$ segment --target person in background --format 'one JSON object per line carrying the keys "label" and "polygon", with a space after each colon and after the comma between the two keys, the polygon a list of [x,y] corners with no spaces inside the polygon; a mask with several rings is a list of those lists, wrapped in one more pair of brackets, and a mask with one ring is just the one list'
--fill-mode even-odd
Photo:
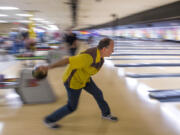
{"label": "person in background", "polygon": [[65,34],[64,40],[66,44],[68,49],[71,56],[74,56],[75,55],[78,48],[77,41],[77,37],[75,33],[71,33],[73,32],[70,30],[68,30],[67,34]]}
{"label": "person in background", "polygon": [[29,36],[28,30],[27,32],[22,33],[22,37],[23,41],[25,47],[28,52],[34,52],[36,49],[36,43],[35,39],[31,39]]}
{"label": "person in background", "polygon": [[91,34],[88,38],[87,42],[90,46],[93,42],[93,36]]}

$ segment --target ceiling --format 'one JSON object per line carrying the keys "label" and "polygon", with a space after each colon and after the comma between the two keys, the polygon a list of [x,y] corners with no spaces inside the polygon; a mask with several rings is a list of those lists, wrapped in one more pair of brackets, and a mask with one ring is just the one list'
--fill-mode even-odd
{"label": "ceiling", "polygon": [[[76,29],[80,28],[89,27],[91,26],[100,24],[114,20],[113,19],[112,14],[116,14],[118,18],[120,18],[136,13],[140,12],[157,7],[171,3],[172,3],[180,0],[78,0],[77,20],[77,24]],[[72,26],[72,14],[69,2],[69,0],[0,0],[0,6],[10,6],[17,7],[21,10],[11,11],[4,11],[0,10],[0,14],[7,14],[10,16],[6,17],[0,17],[0,20],[7,20],[12,22],[13,21],[22,20],[26,19],[23,17],[19,17],[14,14],[19,13],[25,13],[30,12],[34,14],[34,17],[38,18],[42,18],[49,22],[58,26],[58,27],[63,29]]]}

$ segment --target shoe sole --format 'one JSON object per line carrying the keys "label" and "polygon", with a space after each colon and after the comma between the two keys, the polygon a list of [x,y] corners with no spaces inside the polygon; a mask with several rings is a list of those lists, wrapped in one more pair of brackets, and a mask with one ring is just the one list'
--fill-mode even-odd
{"label": "shoe sole", "polygon": [[102,117],[102,119],[107,120],[114,122],[117,122],[119,120],[117,119],[118,120],[113,120],[108,118]]}
{"label": "shoe sole", "polygon": [[55,128],[54,128],[46,123],[47,122],[43,121],[43,124],[47,127],[51,129],[55,129],[54,130],[61,128],[60,127],[58,124],[59,127]]}

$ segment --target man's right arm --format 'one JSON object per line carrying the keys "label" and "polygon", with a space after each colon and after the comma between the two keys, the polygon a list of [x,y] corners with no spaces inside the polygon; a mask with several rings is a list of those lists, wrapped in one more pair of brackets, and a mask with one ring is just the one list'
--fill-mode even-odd
{"label": "man's right arm", "polygon": [[66,65],[69,64],[69,58],[70,57],[66,58],[59,60],[59,61],[48,66],[48,69],[52,69],[57,67],[61,67]]}
{"label": "man's right arm", "polygon": [[57,67],[61,67],[66,65],[69,64],[69,58],[65,58],[63,59],[62,59],[57,62],[47,66],[41,66],[38,68],[39,70],[45,72],[43,73],[47,73],[49,69],[52,69]]}

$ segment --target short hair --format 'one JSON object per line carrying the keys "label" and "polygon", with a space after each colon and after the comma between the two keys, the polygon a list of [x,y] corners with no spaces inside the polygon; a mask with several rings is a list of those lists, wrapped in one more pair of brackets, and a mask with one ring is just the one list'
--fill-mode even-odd
{"label": "short hair", "polygon": [[104,38],[101,40],[100,41],[97,47],[97,48],[101,50],[102,49],[110,45],[110,42],[114,40],[111,39],[109,38]]}

